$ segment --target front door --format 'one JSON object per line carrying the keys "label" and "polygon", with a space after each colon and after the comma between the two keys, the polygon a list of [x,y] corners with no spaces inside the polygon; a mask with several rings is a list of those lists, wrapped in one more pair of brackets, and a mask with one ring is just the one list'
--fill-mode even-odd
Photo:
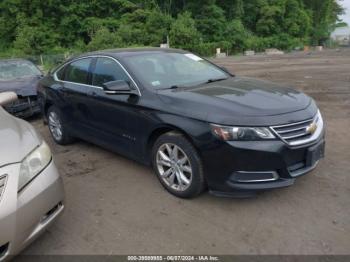
{"label": "front door", "polygon": [[123,68],[114,59],[106,57],[98,57],[92,70],[91,88],[89,86],[88,97],[89,110],[88,117],[89,125],[93,128],[98,136],[99,141],[96,142],[108,148],[126,155],[132,156],[135,149],[136,138],[130,133],[130,128],[132,121],[136,121],[135,111],[139,100],[138,96],[123,94],[107,94],[103,88],[103,84],[111,81],[124,80],[130,83],[132,82]]}

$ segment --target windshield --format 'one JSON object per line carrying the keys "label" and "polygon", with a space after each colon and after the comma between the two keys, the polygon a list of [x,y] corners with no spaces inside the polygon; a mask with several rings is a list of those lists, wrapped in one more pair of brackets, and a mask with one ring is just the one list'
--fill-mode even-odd
{"label": "windshield", "polygon": [[5,81],[32,76],[36,76],[41,75],[41,73],[37,67],[35,65],[28,61],[0,61],[0,81]]}
{"label": "windshield", "polygon": [[161,89],[184,86],[192,86],[221,79],[225,79],[230,76],[222,70],[203,59],[193,54],[169,53],[165,53],[152,53],[131,55],[125,58],[125,62],[129,68],[133,71],[140,81],[147,87],[157,89]]}

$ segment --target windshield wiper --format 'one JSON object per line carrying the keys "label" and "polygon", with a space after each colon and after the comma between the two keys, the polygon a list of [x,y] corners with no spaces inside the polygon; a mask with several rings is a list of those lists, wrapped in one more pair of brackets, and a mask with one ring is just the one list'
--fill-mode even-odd
{"label": "windshield wiper", "polygon": [[161,88],[160,90],[170,89],[174,89],[185,88],[189,86],[176,85],[172,85],[172,86],[165,88]]}
{"label": "windshield wiper", "polygon": [[174,89],[185,88],[198,86],[209,83],[217,82],[222,81],[228,79],[227,76],[226,78],[222,78],[210,79],[204,82],[197,85],[197,84],[192,86],[178,85],[173,85],[167,88],[163,88],[166,89]]}
{"label": "windshield wiper", "polygon": [[216,82],[223,81],[228,79],[228,77],[224,77],[226,78],[219,78],[213,79],[209,79],[204,83],[211,83]]}

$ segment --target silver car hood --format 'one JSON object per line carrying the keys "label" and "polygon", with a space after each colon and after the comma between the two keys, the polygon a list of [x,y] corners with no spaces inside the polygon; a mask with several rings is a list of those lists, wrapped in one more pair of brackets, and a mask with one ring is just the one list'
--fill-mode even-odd
{"label": "silver car hood", "polygon": [[36,133],[33,127],[28,123],[20,119],[16,118],[9,114],[0,106],[0,167],[10,164],[19,162],[23,160],[26,156],[38,146],[39,146],[42,140],[40,136]]}

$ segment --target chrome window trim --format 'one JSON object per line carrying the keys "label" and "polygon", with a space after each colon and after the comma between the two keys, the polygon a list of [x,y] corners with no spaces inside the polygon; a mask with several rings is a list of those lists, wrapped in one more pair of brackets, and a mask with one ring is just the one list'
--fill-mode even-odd
{"label": "chrome window trim", "polygon": [[142,95],[140,89],[133,78],[125,68],[118,60],[113,57],[105,55],[90,55],[88,56],[80,57],[72,60],[65,63],[57,69],[55,71],[53,74],[54,80],[60,82],[64,83],[68,83],[86,86],[89,87],[98,88],[96,89],[104,90],[102,87],[91,85],[73,82],[62,80],[60,80],[57,76],[57,72],[61,70],[65,66],[77,61],[84,59],[93,58],[108,58],[114,60],[123,70],[131,80],[137,91],[137,95],[141,97]]}
{"label": "chrome window trim", "polygon": [[[319,110],[318,111],[315,116],[311,119],[305,120],[306,121],[297,122],[289,124],[276,126],[270,126],[270,128],[275,135],[285,143],[290,146],[300,146],[313,142],[317,141],[321,135],[324,129],[324,122],[321,114]],[[319,123],[319,124],[314,134],[313,134],[308,138],[290,142],[286,141],[274,128],[281,128],[296,125],[305,123],[310,122],[310,121]]]}

